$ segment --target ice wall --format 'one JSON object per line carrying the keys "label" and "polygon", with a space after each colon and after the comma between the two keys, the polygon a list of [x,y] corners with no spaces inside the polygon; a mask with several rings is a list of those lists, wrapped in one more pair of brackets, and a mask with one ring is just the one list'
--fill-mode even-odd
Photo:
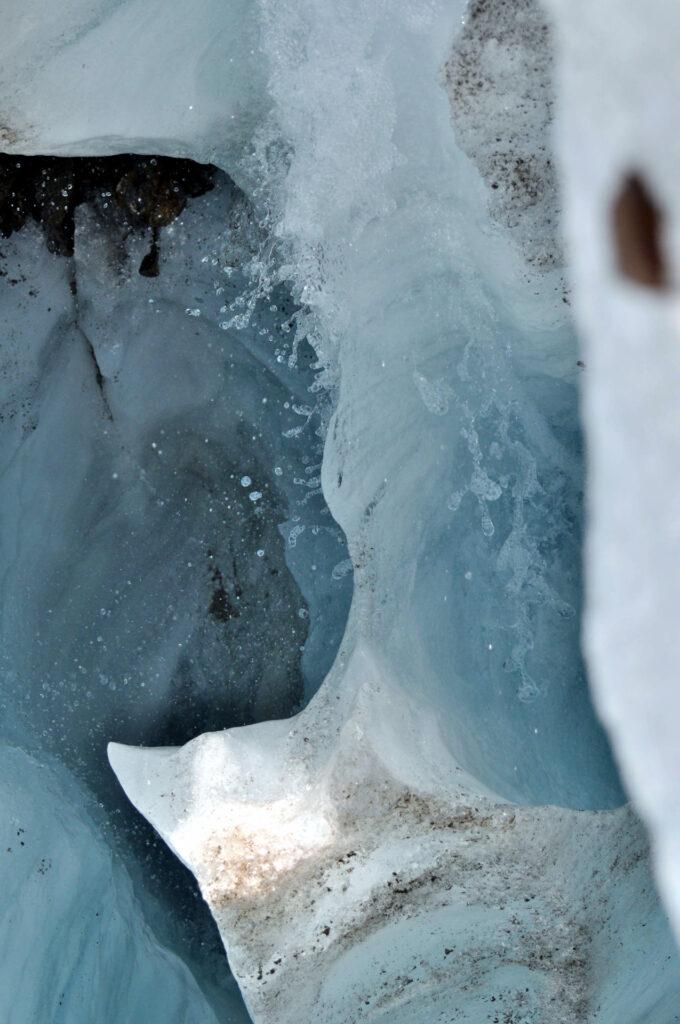
{"label": "ice wall", "polygon": [[[528,259],[520,246],[525,236],[492,230],[488,217],[489,200],[531,212],[531,233],[553,251],[557,209],[550,181],[537,218],[532,198],[510,174],[498,191],[487,188],[457,145],[450,106],[471,153],[485,169],[493,140],[501,134],[506,164],[546,142],[545,42],[537,77],[524,56],[505,75],[518,84],[517,116],[498,113],[507,91],[504,79],[484,78],[476,87],[478,123],[488,117],[487,131],[470,138],[470,116],[447,87],[463,58],[452,47],[464,7],[416,7],[407,15],[399,3],[342,5],[344,12],[298,4],[265,6],[265,48],[272,57],[271,90],[275,103],[268,147],[282,134],[291,148],[285,179],[272,197],[278,234],[291,246],[291,274],[316,318],[316,345],[342,387],[325,452],[323,482],[329,506],[348,536],[355,567],[354,623],[405,690],[416,691],[442,715],[453,756],[493,789],[515,799],[587,807],[611,806],[622,799],[603,736],[591,712],[578,647],[580,585],[581,447],[577,419],[578,352],[567,317],[558,258],[534,269],[535,241]],[[468,24],[463,45],[490,46],[488,22]],[[500,53],[513,52],[514,35],[503,50],[507,19],[495,6]],[[530,30],[536,30],[537,8],[521,6]]]}
{"label": "ice wall", "polygon": [[[225,175],[218,175],[214,188],[159,233],[159,277],[142,277],[138,270],[150,246],[150,232],[132,232],[108,194],[77,210],[74,256],[50,254],[41,231],[31,223],[3,242],[0,290],[3,316],[1,433],[2,441],[2,733],[39,760],[49,755],[54,784],[65,788],[75,821],[80,790],[69,780],[74,772],[102,806],[96,823],[83,825],[70,846],[54,837],[64,856],[86,860],[85,834],[116,876],[131,875],[135,893],[118,911],[148,936],[138,951],[139,971],[120,943],[118,964],[96,975],[82,965],[78,945],[63,944],[60,971],[84,971],[79,999],[64,1004],[65,1021],[87,1020],[97,993],[113,1001],[125,975],[140,1001],[148,999],[174,949],[200,980],[171,981],[158,1011],[204,1019],[239,1020],[246,1018],[206,912],[191,882],[126,803],[108,768],[104,749],[112,733],[135,743],[183,742],[206,729],[291,714],[316,690],[332,661],[343,628],[351,587],[346,545],[323,500],[318,482],[324,395],[307,391],[314,381],[312,350],[301,344],[291,362],[295,305],[282,285],[260,297],[255,270],[259,244],[246,199]],[[72,911],[74,933],[79,935],[90,883],[76,897],[58,889],[72,886],[71,876],[54,869],[44,886],[57,891],[49,928],[58,930]],[[39,796],[12,820],[33,835],[30,848],[51,859],[50,819],[34,834],[43,806]],[[54,956],[48,931],[43,945],[30,945],[37,980],[30,998],[47,1009],[52,997],[40,980]],[[8,884],[3,890],[6,913],[37,927],[29,889]],[[10,993],[23,986],[17,955],[3,960],[3,991]],[[19,1024],[32,1020],[25,1002],[12,1010]],[[26,800],[24,789],[11,798],[17,808]]]}

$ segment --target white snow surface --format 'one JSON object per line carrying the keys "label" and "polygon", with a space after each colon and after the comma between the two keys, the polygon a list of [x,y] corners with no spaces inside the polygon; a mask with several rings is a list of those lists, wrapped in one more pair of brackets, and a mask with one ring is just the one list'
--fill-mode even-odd
{"label": "white snow surface", "polygon": [[230,962],[254,1021],[286,1024],[318,1018],[329,1024],[370,1021],[426,1024],[449,1019],[475,1024],[499,1004],[510,1019],[560,1022],[667,1021],[678,1003],[676,959],[667,953],[670,938],[651,885],[643,833],[629,809],[598,813],[514,806],[484,792],[452,762],[436,715],[398,690],[388,671],[366,649],[355,649],[347,664],[341,659],[334,679],[298,719],[203,735],[182,748],[134,749],[111,743],[108,757],[129,797],[196,876],[223,935]]}

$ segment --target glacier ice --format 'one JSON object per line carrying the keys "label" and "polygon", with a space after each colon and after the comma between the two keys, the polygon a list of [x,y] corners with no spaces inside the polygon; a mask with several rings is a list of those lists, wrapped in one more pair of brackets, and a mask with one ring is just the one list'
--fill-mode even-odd
{"label": "glacier ice", "polygon": [[[342,386],[324,452],[323,483],[331,509],[346,532],[355,568],[355,594],[349,625],[334,669],[315,701],[291,724],[262,725],[198,739],[180,751],[111,749],[111,760],[130,797],[196,874],[222,931],[235,970],[255,1020],[346,1019],[430,1020],[452,1013],[476,1022],[494,998],[522,1020],[666,1020],[677,1002],[677,962],[655,899],[636,922],[631,909],[649,890],[649,879],[630,875],[646,861],[640,846],[623,854],[619,843],[640,834],[628,814],[526,808],[525,804],[560,803],[579,808],[613,806],[620,798],[601,738],[584,700],[577,659],[580,454],[574,414],[578,356],[563,311],[564,284],[557,259],[527,267],[505,237],[478,230],[486,215],[485,194],[475,170],[456,147],[446,95],[438,80],[456,13],[427,7],[404,15],[397,5],[355,4],[345,18],[317,5],[265,6],[268,53],[277,55],[271,81],[278,127],[292,142],[282,189],[272,198],[303,297],[312,309],[318,347]],[[649,976],[623,980],[650,926],[655,934]],[[556,874],[534,874],[529,850]]]}
{"label": "glacier ice", "polygon": [[[581,368],[568,314],[569,295],[555,226],[559,209],[546,133],[552,114],[551,33],[538,4],[431,0],[255,1],[190,5],[77,1],[44,18],[35,2],[13,12],[12,31],[2,43],[3,147],[8,152],[111,154],[130,150],[211,160],[227,174],[160,236],[161,275],[150,282],[135,274],[150,241],[113,230],[96,204],[79,209],[73,267],[49,255],[32,227],[2,244],[18,283],[3,282],[12,342],[4,372],[12,413],[3,421],[6,503],[2,698],[11,742],[40,753],[78,813],[77,851],[89,842],[117,877],[116,906],[144,950],[133,992],[153,994],[166,977],[167,1018],[245,1020],[225,970],[216,970],[214,936],[189,887],[125,806],[103,764],[103,742],[127,795],[199,881],[254,1021],[490,1021],[670,1024],[678,1006],[679,962],[650,878],[645,836],[624,798],[605,738],[590,706],[579,652],[582,449],[576,410]],[[220,616],[242,571],[253,588],[251,614],[227,645]],[[102,805],[90,824],[71,772],[78,773]],[[84,980],[79,1015],[115,978]],[[36,802],[47,844],[58,840],[58,823]],[[265,564],[279,570],[276,593],[257,584]],[[238,511],[229,522],[215,520],[216,498]],[[2,981],[15,986],[20,967],[9,957]]]}
{"label": "glacier ice", "polygon": [[[226,154],[251,148],[253,133],[267,109],[266,67],[261,58],[256,7],[247,0],[201,0],[192,6],[172,0],[69,0],[57,8],[38,0],[27,0],[26,4],[5,4],[0,83],[3,98],[0,116],[1,150],[25,154],[101,155],[128,152],[190,156],[202,163],[223,162]],[[233,165],[232,178],[241,169]]]}
{"label": "glacier ice", "polygon": [[17,746],[4,741],[0,747],[0,778],[2,863],[2,897],[0,901],[0,941],[3,983],[0,987],[0,1018],[8,1024],[49,1021],[58,1024],[87,1021],[127,1024],[131,1021],[170,1022],[174,1024],[214,1024],[227,1018],[218,1016],[204,1000],[194,978],[179,958],[158,944],[140,915],[129,875],[112,854],[99,830],[95,801],[59,766],[39,761]]}

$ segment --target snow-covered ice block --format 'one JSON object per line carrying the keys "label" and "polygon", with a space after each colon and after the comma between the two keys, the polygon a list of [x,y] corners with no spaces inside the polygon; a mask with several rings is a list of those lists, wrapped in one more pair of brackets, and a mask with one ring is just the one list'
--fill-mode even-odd
{"label": "snow-covered ice block", "polygon": [[667,1022],[680,996],[680,979],[666,923],[650,884],[643,831],[628,809],[600,813],[519,807],[496,798],[451,764],[436,716],[407,694],[396,690],[376,658],[358,649],[347,662],[341,682],[331,680],[297,719],[204,735],[182,748],[134,749],[111,743],[108,757],[129,797],[197,878],[220,929],[231,964],[255,1023],[295,1024],[316,1018],[330,1024],[367,1020],[408,1024],[453,1019],[474,1024],[496,1008],[513,1019],[569,1024],[580,1022]]}
{"label": "snow-covered ice block", "polygon": [[615,0],[594,4],[553,1],[558,26],[560,111],[557,134],[565,184],[566,220],[573,266],[574,304],[583,335],[584,417],[588,443],[588,502],[586,646],[597,705],[610,732],[630,792],[650,829],[663,894],[680,935],[680,744],[679,644],[677,618],[680,605],[680,319],[680,192],[678,185],[680,142],[674,128],[680,96],[680,67],[677,60],[680,12],[675,4],[657,0],[641,5]]}

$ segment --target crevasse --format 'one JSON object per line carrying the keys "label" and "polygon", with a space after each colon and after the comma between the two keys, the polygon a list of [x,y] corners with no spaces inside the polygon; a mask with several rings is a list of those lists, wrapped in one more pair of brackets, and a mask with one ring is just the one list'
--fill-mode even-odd
{"label": "crevasse", "polygon": [[[550,194],[532,218],[530,260],[513,190],[531,180],[530,155],[545,147],[549,51],[542,41],[539,83],[507,43],[503,5],[472,4],[452,3],[347,0],[343,5],[262,2],[256,5],[205,5],[157,33],[158,8],[135,4],[68,9],[66,27],[43,20],[36,41],[23,37],[5,66],[15,70],[6,145],[16,151],[181,153],[216,162],[248,194],[247,222],[259,224],[260,241],[226,300],[214,294],[213,279],[229,260],[206,240],[228,217],[235,193],[227,183],[187,211],[159,315],[101,302],[120,295],[85,212],[80,225],[93,346],[116,384],[129,442],[114,450],[129,479],[122,499],[151,535],[144,579],[163,571],[159,589],[138,588],[138,602],[186,601],[195,521],[210,522],[214,486],[238,502],[259,480],[242,455],[280,446],[302,424],[325,435],[321,481],[327,505],[347,538],[348,555],[327,520],[290,521],[277,542],[282,513],[244,522],[250,548],[274,550],[304,593],[321,639],[338,627],[352,570],[355,589],[345,635],[322,688],[297,717],[204,734],[179,748],[181,725],[153,732],[166,692],[161,685],[147,703],[138,690],[129,717],[141,735],[121,735],[115,676],[84,731],[113,739],[111,762],[130,799],[196,876],[218,926],[251,1016],[257,1022],[492,1020],[667,1024],[677,1004],[677,958],[650,880],[644,835],[624,801],[607,744],[589,703],[579,652],[582,447],[577,418],[578,356],[567,311]],[[87,588],[126,563],[117,531],[99,540],[100,505],[109,509],[121,475],[90,498],[90,459],[113,465],[111,443],[95,431],[97,453],[82,445],[81,419],[69,418],[75,461],[63,480],[63,518],[41,509],[40,492],[64,418],[50,387],[40,398],[47,439],[32,458],[17,456],[12,494],[24,494],[14,529],[30,552],[32,534],[59,539],[39,546],[39,575],[60,564],[67,523],[73,535],[67,550],[101,551],[82,596],[60,575],[55,587],[89,610],[97,605]],[[142,917],[157,930],[141,960],[140,1000],[157,988],[156,961],[173,981],[159,1019],[244,1019],[234,995],[182,937],[183,913],[161,925],[151,897],[129,906],[123,880],[116,905],[135,928]],[[168,465],[187,466],[187,483],[171,494],[193,506],[190,517],[151,520],[146,490],[164,499],[156,448],[130,460],[129,444],[166,446],[167,420],[180,431]],[[292,712],[302,693],[280,697],[281,675],[237,666],[227,699],[261,700],[251,719]],[[299,311],[286,358],[314,353],[324,372],[315,381],[276,361],[266,309],[286,293]],[[265,650],[280,629],[290,641],[296,591],[292,582],[285,598],[261,603],[260,628],[243,640]],[[265,397],[275,410],[246,419],[268,427],[254,444],[224,451],[235,397],[252,410]],[[223,333],[248,339],[230,372],[221,377],[212,349],[225,316],[241,316],[255,294],[258,310]],[[96,59],[101,52],[120,53],[128,38],[146,54],[144,101],[130,98],[124,61]],[[52,689],[41,699],[42,665],[30,703],[47,700],[58,728],[34,715],[64,762],[63,695]],[[62,371],[63,404],[79,413],[88,364],[83,351],[62,347],[79,366]],[[154,657],[137,678],[160,672],[180,634],[154,612]],[[206,708],[224,654],[198,626]],[[69,1020],[87,1019],[95,983],[87,976],[69,1004]],[[467,56],[472,49],[480,99],[466,122]],[[307,698],[328,667],[322,654],[307,656]],[[528,33],[542,30],[542,12],[526,3],[518,10]],[[331,421],[313,419],[317,395],[335,399]],[[118,672],[121,650],[98,628],[88,642],[106,644]],[[55,631],[47,656],[74,628],[67,615]],[[76,81],[89,89],[82,109],[67,102]],[[494,177],[499,154],[516,172],[504,181]],[[234,543],[228,531],[217,530],[213,554]],[[295,457],[307,468],[314,444],[302,441]],[[14,693],[31,673],[10,665]],[[142,880],[157,869],[131,857]],[[327,526],[325,547],[303,546]],[[42,650],[33,630],[21,650]],[[107,325],[126,323],[122,345]],[[71,767],[85,755],[72,738]],[[281,465],[277,452],[267,450],[266,467]],[[111,971],[96,991],[120,984]],[[469,131],[481,114],[490,132]],[[130,971],[129,946],[115,953]],[[232,724],[204,717],[203,729]],[[295,646],[282,645],[295,667]]]}

